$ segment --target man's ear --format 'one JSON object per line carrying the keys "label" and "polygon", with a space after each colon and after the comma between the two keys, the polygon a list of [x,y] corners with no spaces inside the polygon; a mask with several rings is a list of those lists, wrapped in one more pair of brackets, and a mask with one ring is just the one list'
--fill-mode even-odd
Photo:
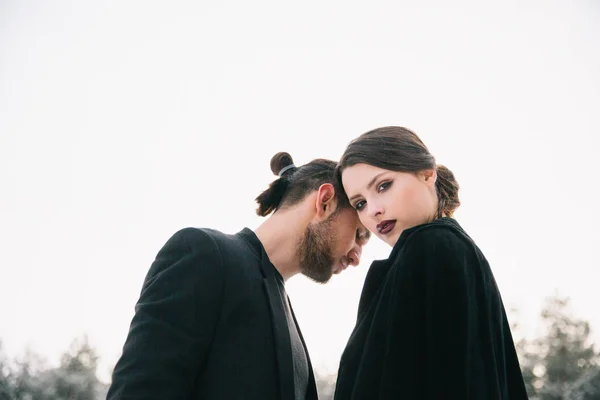
{"label": "man's ear", "polygon": [[331,213],[335,211],[336,204],[335,193],[335,189],[333,185],[328,183],[325,183],[320,186],[317,192],[316,201],[316,214],[319,219],[326,219]]}
{"label": "man's ear", "polygon": [[427,169],[420,172],[422,178],[425,184],[430,187],[435,187],[435,184],[437,180],[437,170],[435,169]]}

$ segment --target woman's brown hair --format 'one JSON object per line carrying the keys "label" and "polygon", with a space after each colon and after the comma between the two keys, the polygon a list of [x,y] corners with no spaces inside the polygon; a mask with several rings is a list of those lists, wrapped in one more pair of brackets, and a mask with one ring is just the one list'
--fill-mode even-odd
{"label": "woman's brown hair", "polygon": [[338,180],[340,180],[343,169],[356,164],[362,163],[393,171],[415,173],[428,169],[437,169],[436,189],[438,200],[437,219],[443,215],[451,216],[460,204],[458,194],[459,186],[452,172],[444,166],[436,164],[435,159],[423,142],[415,133],[406,128],[394,126],[388,126],[375,129],[365,133],[352,141],[347,147],[338,165],[337,172]]}

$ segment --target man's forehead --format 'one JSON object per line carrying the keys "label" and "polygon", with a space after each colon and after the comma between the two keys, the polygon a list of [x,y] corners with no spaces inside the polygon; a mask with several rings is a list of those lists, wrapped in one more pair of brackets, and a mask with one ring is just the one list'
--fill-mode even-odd
{"label": "man's forehead", "polygon": [[351,219],[358,218],[358,214],[356,210],[351,206],[347,206],[347,205],[342,208],[342,209],[339,216],[343,216],[348,219]]}
{"label": "man's forehead", "polygon": [[351,225],[356,226],[356,228],[362,227],[362,224],[358,215],[358,212],[352,207],[344,207],[342,211],[338,216],[338,218],[342,219],[342,223]]}

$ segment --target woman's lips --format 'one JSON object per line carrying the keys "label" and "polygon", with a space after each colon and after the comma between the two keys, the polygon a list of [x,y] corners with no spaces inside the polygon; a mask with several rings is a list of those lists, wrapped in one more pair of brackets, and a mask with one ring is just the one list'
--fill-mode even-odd
{"label": "woman's lips", "polygon": [[377,231],[381,234],[386,234],[390,232],[395,226],[396,220],[387,220],[380,222],[377,226]]}

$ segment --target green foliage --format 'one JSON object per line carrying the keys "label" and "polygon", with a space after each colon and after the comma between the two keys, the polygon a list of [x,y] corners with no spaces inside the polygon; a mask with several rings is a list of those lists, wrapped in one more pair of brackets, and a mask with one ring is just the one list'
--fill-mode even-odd
{"label": "green foliage", "polygon": [[596,367],[587,372],[574,383],[565,393],[565,400],[597,400],[600,396],[600,368]]}
{"label": "green foliage", "polygon": [[598,355],[590,338],[591,329],[588,322],[574,317],[569,307],[569,299],[560,297],[556,294],[547,299],[541,313],[541,318],[546,333],[542,336],[530,341],[522,340],[517,343],[524,378],[530,397],[542,400],[564,400],[566,394],[576,384],[582,385],[581,379],[586,380],[597,370]]}
{"label": "green foliage", "polygon": [[0,352],[0,400],[96,400],[101,398],[105,391],[105,387],[96,377],[98,357],[95,350],[91,347],[86,336],[74,341],[68,350],[63,355],[59,366],[55,368],[48,368],[43,360],[32,352],[28,351],[18,360],[11,365]]}

